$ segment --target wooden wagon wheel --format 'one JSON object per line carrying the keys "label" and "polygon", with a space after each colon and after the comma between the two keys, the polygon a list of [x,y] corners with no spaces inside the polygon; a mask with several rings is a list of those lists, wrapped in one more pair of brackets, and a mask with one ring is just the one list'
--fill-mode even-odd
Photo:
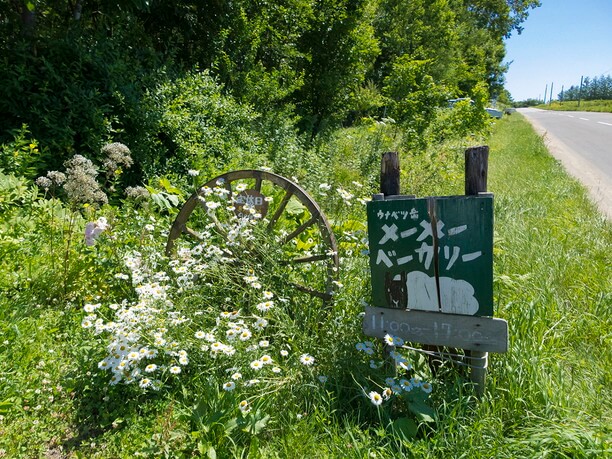
{"label": "wooden wagon wheel", "polygon": [[[194,228],[195,221],[194,214],[198,213],[205,216],[205,220],[219,227],[219,222],[206,206],[206,196],[215,188],[222,188],[228,203],[233,205],[235,213],[240,216],[249,212],[261,214],[267,231],[275,235],[275,239],[283,250],[284,259],[278,260],[279,264],[286,266],[291,273],[287,281],[298,290],[328,302],[332,297],[339,264],[337,244],[329,223],[320,208],[307,192],[295,183],[277,174],[258,170],[239,170],[226,173],[210,180],[188,199],[181,209],[170,230],[165,253],[170,256],[175,250],[175,241],[185,235],[198,239],[202,228]],[[308,272],[311,278],[314,270],[320,279],[316,283],[300,281],[299,272]],[[200,217],[200,226],[204,225]]]}

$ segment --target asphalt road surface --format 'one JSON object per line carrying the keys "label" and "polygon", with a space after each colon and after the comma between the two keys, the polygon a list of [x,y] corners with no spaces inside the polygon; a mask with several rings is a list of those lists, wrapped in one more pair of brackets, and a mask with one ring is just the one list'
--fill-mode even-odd
{"label": "asphalt road surface", "polygon": [[556,158],[561,161],[568,172],[579,180],[588,188],[590,196],[600,209],[608,218],[612,220],[612,113],[607,113],[541,110],[532,108],[525,108],[518,110],[533,126],[540,135],[544,135],[544,139],[551,154]]}

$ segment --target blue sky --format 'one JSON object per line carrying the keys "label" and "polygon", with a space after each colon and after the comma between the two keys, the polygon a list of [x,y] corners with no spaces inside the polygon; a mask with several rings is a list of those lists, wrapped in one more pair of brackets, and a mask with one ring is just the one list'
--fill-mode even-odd
{"label": "blue sky", "polygon": [[556,99],[563,86],[579,85],[581,76],[590,77],[612,74],[612,0],[541,0],[542,6],[530,11],[529,17],[523,24],[524,30],[520,36],[515,31],[510,39],[506,40],[506,62],[511,62],[506,78],[505,86],[516,102],[529,98],[544,98],[544,92],[548,84],[547,101],[550,94],[550,87],[553,82],[553,99]]}

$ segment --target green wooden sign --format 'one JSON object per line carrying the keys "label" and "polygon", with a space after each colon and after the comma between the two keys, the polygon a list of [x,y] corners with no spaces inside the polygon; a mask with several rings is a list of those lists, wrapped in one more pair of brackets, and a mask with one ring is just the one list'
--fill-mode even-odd
{"label": "green wooden sign", "polygon": [[386,200],[374,200],[368,203],[367,210],[373,306],[480,316],[493,316],[493,273],[492,269],[493,245],[493,194],[481,194],[477,196],[465,196],[418,198],[403,197]]}

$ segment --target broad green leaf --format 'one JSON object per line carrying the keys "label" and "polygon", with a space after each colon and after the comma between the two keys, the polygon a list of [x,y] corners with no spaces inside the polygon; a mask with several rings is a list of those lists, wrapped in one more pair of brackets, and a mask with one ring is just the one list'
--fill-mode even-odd
{"label": "broad green leaf", "polygon": [[390,424],[392,433],[403,440],[408,440],[415,437],[417,433],[418,427],[415,421],[411,418],[403,417],[395,420]]}
{"label": "broad green leaf", "polygon": [[160,186],[161,185],[168,193],[173,194],[181,195],[181,190],[176,187],[170,183],[170,181],[165,177],[163,177],[159,179]]}
{"label": "broad green leaf", "polygon": [[9,412],[10,410],[14,405],[13,403],[7,400],[0,402],[0,414],[5,414]]}
{"label": "broad green leaf", "polygon": [[437,417],[434,409],[432,408],[423,401],[419,400],[415,400],[409,403],[409,410],[424,422],[435,422]]}
{"label": "broad green leaf", "polygon": [[297,216],[301,215],[302,213],[306,211],[306,207],[297,200],[295,199],[290,199],[285,209],[285,212],[290,215]]}

